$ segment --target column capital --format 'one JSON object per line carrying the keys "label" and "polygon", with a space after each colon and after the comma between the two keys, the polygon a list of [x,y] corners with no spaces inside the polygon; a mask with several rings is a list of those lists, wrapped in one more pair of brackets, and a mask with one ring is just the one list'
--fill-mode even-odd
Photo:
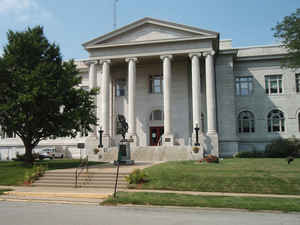
{"label": "column capital", "polygon": [[132,61],[137,62],[138,60],[138,58],[134,57],[128,57],[130,58],[125,58],[126,63],[127,62]]}
{"label": "column capital", "polygon": [[98,64],[99,61],[97,60],[84,60],[83,62],[84,64],[90,66],[88,65],[94,64]]}
{"label": "column capital", "polygon": [[202,53],[204,57],[205,55],[205,57],[209,55],[211,56],[215,55],[215,51],[214,50],[210,50]]}
{"label": "column capital", "polygon": [[202,56],[202,53],[198,52],[200,53],[189,53],[189,58],[191,58],[191,59],[195,56],[199,58],[200,57]]}
{"label": "column capital", "polygon": [[98,62],[101,64],[106,63],[110,64],[111,62],[111,60],[109,59],[102,59]]}
{"label": "column capital", "polygon": [[162,55],[161,54],[160,59],[163,60],[166,58],[170,59],[170,61],[173,57],[173,55]]}

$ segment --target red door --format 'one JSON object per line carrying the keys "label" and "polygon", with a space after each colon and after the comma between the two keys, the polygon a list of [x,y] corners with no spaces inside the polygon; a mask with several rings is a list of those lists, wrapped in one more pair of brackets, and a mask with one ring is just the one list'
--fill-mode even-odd
{"label": "red door", "polygon": [[155,146],[159,145],[159,143],[160,139],[164,132],[164,128],[162,127],[150,127],[150,146]]}

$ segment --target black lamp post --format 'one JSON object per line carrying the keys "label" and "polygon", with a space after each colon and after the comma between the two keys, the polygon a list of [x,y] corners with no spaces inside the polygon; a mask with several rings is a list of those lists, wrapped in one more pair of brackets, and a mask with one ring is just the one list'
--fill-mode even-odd
{"label": "black lamp post", "polygon": [[99,132],[99,143],[98,147],[101,148],[103,147],[102,141],[102,137],[104,130],[103,132],[102,128],[101,126],[98,132]]}
{"label": "black lamp post", "polygon": [[194,128],[196,133],[196,139],[195,146],[200,146],[199,139],[199,131],[200,129],[198,123],[196,123],[196,127]]}

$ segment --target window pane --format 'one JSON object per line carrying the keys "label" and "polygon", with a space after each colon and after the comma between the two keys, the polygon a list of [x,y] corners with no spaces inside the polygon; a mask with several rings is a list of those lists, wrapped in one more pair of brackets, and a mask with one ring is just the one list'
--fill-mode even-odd
{"label": "window pane", "polygon": [[238,82],[236,85],[236,95],[240,95],[240,88],[238,87],[240,87]]}
{"label": "window pane", "polygon": [[243,95],[241,96],[249,95],[251,94],[252,86],[252,77],[238,77],[240,78],[236,78],[235,83],[236,81],[236,95]]}
{"label": "window pane", "polygon": [[154,76],[150,76],[150,93],[162,93],[162,76],[158,75]]}
{"label": "window pane", "polygon": [[279,80],[279,93],[282,93],[282,80]]}
{"label": "window pane", "polygon": [[269,91],[269,83],[267,78],[266,77],[265,84],[266,92],[268,95]]}
{"label": "window pane", "polygon": [[271,79],[270,87],[271,85],[270,89],[270,93],[277,93],[277,81],[275,80],[276,81],[272,80]]}
{"label": "window pane", "polygon": [[248,133],[249,131],[250,133],[250,127],[249,120],[244,120],[243,123],[243,127],[244,127],[243,131]]}
{"label": "window pane", "polygon": [[126,82],[126,80],[124,79],[119,79],[121,80],[116,80],[116,96],[125,96]]}
{"label": "window pane", "polygon": [[155,110],[153,113],[153,119],[156,120],[162,120],[162,112],[159,110]]}

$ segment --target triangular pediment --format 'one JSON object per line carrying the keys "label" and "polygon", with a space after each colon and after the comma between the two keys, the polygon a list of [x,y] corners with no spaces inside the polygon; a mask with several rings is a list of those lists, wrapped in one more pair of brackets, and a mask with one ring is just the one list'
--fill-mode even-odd
{"label": "triangular pediment", "polygon": [[83,44],[84,47],[89,48],[105,46],[109,45],[128,44],[139,43],[144,42],[148,43],[167,40],[185,39],[192,38],[202,38],[209,37],[218,36],[218,33],[212,31],[204,30],[188,26],[173,23],[154,19],[150,18],[145,18],[135,22],[112,32],[92,40]]}

